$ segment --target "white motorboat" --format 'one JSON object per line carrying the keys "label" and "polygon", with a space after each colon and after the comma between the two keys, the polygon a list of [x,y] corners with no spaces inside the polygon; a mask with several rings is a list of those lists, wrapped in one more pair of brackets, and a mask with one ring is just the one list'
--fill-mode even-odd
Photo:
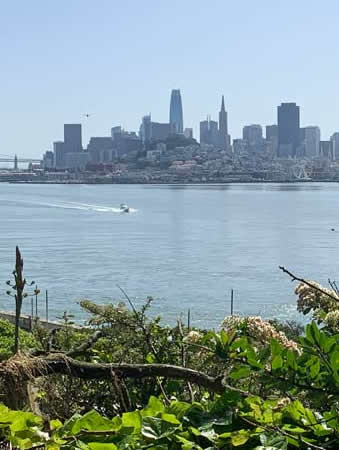
{"label": "white motorboat", "polygon": [[124,213],[128,213],[129,211],[129,207],[125,204],[121,203],[123,204],[120,204],[120,211]]}

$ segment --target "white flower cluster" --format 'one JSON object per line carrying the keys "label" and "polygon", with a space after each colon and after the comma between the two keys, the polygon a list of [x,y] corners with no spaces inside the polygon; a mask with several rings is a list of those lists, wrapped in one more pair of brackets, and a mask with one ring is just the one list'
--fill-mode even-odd
{"label": "white flower cluster", "polygon": [[186,343],[195,343],[199,342],[199,341],[202,337],[202,335],[197,331],[192,330],[187,334],[183,340]]}
{"label": "white flower cluster", "polygon": [[222,324],[222,328],[226,331],[230,332],[244,327],[251,337],[263,344],[270,344],[271,339],[275,339],[281,343],[284,347],[294,351],[300,352],[299,348],[296,342],[288,339],[286,335],[282,331],[278,331],[268,322],[264,320],[258,316],[250,316],[246,317],[236,316],[228,316],[223,320]]}
{"label": "white flower cluster", "polygon": [[[298,311],[305,314],[311,311],[313,312],[313,317],[322,321],[332,328],[339,331],[339,296],[335,291],[325,288],[318,283],[311,281],[307,281],[315,287],[311,287],[304,283],[300,283],[294,292],[298,295],[297,306]],[[318,291],[320,288],[323,292]]]}
{"label": "white flower cluster", "polygon": [[325,317],[324,320],[324,322],[336,332],[339,332],[339,308],[338,310],[329,312]]}

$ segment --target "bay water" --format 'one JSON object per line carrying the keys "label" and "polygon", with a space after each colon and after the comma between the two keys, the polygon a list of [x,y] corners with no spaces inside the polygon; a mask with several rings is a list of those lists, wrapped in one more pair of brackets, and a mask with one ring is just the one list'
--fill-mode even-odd
{"label": "bay water", "polygon": [[[49,319],[61,316],[65,310],[73,314],[79,322],[87,318],[78,303],[84,297],[101,304],[124,300],[118,285],[122,287],[139,307],[149,295],[153,297],[152,314],[161,314],[164,323],[173,323],[181,315],[185,318],[190,308],[193,325],[204,327],[217,327],[225,316],[229,314],[231,289],[234,289],[234,310],[241,314],[254,314],[286,320],[304,320],[296,310],[295,284],[278,267],[284,266],[299,276],[326,284],[328,279],[337,280],[339,272],[339,211],[338,206],[339,184],[330,183],[260,184],[198,185],[55,185],[9,184],[1,183],[0,188],[0,310],[14,310],[14,300],[6,295],[6,280],[10,279],[15,264],[15,245],[19,246],[24,258],[26,279],[35,281],[41,290],[38,300],[39,316],[45,317],[45,289],[49,295]],[[130,213],[120,213],[119,203],[126,203],[131,207]],[[31,295],[25,300],[24,311],[29,313],[31,309]]]}

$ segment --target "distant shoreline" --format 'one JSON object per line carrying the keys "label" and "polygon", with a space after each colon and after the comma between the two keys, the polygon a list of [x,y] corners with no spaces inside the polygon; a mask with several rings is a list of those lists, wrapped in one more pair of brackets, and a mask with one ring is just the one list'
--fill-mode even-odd
{"label": "distant shoreline", "polygon": [[265,180],[229,181],[222,181],[200,182],[182,182],[184,181],[176,182],[123,182],[119,183],[105,182],[72,181],[10,181],[6,180],[2,181],[0,179],[0,183],[15,184],[20,184],[55,185],[98,185],[165,185],[163,186],[178,185],[186,186],[193,185],[217,185],[240,184],[290,184],[313,183],[339,183],[339,180],[295,180],[285,181]]}

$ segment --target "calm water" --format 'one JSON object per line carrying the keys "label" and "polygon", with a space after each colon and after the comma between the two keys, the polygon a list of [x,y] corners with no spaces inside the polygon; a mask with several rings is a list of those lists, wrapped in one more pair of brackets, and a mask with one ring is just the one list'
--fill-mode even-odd
{"label": "calm water", "polygon": [[[283,265],[301,276],[326,283],[328,278],[338,279],[339,269],[339,184],[304,184],[265,184],[209,186],[158,186],[16,185],[0,184],[0,309],[13,309],[7,296],[5,284],[13,269],[15,245],[19,245],[24,256],[26,277],[37,282],[41,289],[48,289],[50,301],[50,317],[58,316],[65,310],[72,311],[79,320],[85,316],[76,302],[85,297],[103,303],[122,298],[117,284],[121,285],[139,305],[150,294],[154,299],[153,312],[161,314],[166,322],[171,322],[191,308],[193,325],[217,326],[230,309],[229,304],[231,287],[235,290],[235,310],[245,314],[260,314],[267,317],[290,318],[301,318],[295,310],[294,284],[277,267]],[[120,214],[117,208],[122,201],[133,208],[132,214]],[[39,309],[44,316],[44,299],[40,298]],[[27,298],[25,310],[30,311],[30,300]]]}

